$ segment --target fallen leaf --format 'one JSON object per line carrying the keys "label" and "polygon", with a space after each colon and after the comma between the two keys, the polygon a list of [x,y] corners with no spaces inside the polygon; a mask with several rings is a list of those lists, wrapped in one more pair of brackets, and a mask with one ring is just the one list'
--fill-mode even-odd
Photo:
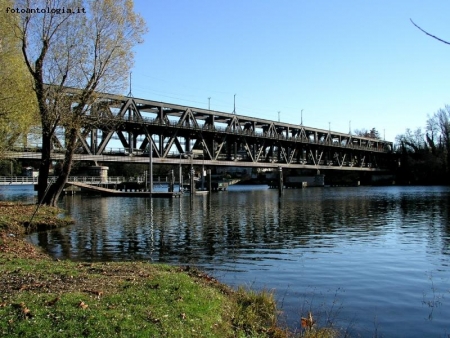
{"label": "fallen leaf", "polygon": [[312,314],[310,311],[307,318],[303,317],[301,317],[301,324],[302,328],[306,328],[310,330],[312,330],[311,329],[315,323],[315,321],[312,316]]}
{"label": "fallen leaf", "polygon": [[22,313],[25,318],[31,318],[34,316],[31,314],[31,310],[29,308],[25,307],[22,308]]}
{"label": "fallen leaf", "polygon": [[81,300],[78,304],[78,307],[82,308],[83,309],[89,308],[88,307],[88,305],[86,304],[82,301]]}

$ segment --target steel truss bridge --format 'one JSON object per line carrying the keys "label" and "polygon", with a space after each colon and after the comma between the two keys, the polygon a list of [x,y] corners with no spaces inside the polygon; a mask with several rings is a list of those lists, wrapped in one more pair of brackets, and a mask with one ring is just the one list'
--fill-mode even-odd
{"label": "steel truss bridge", "polygon": [[[371,171],[383,171],[389,169],[393,161],[392,153],[393,147],[392,142],[292,124],[223,112],[104,93],[97,93],[97,98],[93,104],[88,107],[88,113],[79,132],[78,146],[74,160],[101,163],[112,162],[149,163],[149,149],[152,149],[152,162],[156,164],[185,164],[263,168],[324,169]],[[20,159],[40,159],[40,150],[39,146],[17,149],[8,156]],[[52,157],[55,161],[64,158],[64,132],[61,127],[53,141]],[[68,95],[78,94],[78,90],[67,88]]]}

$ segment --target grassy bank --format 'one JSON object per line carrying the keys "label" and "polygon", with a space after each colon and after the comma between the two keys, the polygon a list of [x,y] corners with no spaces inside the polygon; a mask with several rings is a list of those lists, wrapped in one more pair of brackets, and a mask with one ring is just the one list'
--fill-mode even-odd
{"label": "grassy bank", "polygon": [[[65,261],[55,261],[39,249],[24,241],[22,237],[35,210],[35,206],[0,204],[0,336],[11,337],[109,337],[113,336],[128,337],[294,337],[292,333],[277,326],[277,310],[275,300],[270,292],[255,292],[243,289],[233,290],[203,272],[187,267],[179,267],[141,262],[126,262],[94,263]],[[71,221],[59,217],[60,211],[52,208],[43,208],[36,215],[31,226],[40,228],[62,226]],[[313,337],[333,337],[317,330],[306,336]]]}

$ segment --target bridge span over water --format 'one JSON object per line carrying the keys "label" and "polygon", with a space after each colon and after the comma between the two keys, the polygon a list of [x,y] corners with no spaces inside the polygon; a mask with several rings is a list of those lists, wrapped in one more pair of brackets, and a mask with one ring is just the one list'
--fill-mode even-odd
{"label": "bridge span over water", "polygon": [[[78,161],[91,161],[104,164],[108,162],[148,163],[150,156],[149,149],[152,150],[152,164],[190,164],[211,166],[225,166],[265,168],[327,169],[367,171],[384,171],[391,166],[393,159],[392,155],[393,143],[384,140],[369,138],[294,124],[223,112],[137,98],[97,92],[97,99],[88,107],[88,113],[79,132],[78,146],[74,159]],[[21,159],[40,159],[39,145],[32,147],[18,148],[9,153],[9,157]],[[60,127],[53,142],[52,157],[55,161],[64,158],[64,130]],[[79,90],[67,88],[68,95],[75,97]]]}

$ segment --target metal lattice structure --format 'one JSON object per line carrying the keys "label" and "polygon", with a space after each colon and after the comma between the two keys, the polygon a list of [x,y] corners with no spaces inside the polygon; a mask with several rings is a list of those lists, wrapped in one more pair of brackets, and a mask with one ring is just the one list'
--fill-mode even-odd
{"label": "metal lattice structure", "polygon": [[[267,168],[282,167],[310,169],[330,169],[375,171],[387,169],[391,160],[393,144],[384,140],[362,137],[299,125],[280,122],[222,112],[111,94],[98,93],[96,101],[90,107],[83,126],[79,132],[79,142],[75,160],[102,162],[118,161],[123,162],[145,163],[149,161],[149,149],[153,149],[152,160],[154,164],[177,164],[182,163],[203,164],[207,166],[234,166]],[[54,139],[53,159],[62,158],[64,147],[63,130]],[[16,158],[38,158],[38,154],[28,151],[14,152]],[[68,94],[75,94],[77,90],[67,88]]]}

